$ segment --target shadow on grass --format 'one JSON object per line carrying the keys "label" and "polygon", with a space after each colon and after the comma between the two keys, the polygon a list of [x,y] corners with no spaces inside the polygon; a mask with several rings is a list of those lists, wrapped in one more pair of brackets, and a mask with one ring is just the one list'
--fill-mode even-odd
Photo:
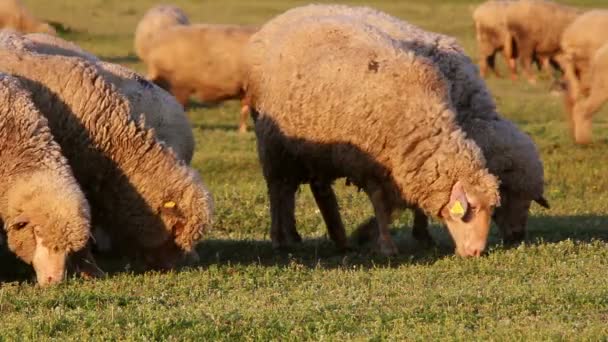
{"label": "shadow on grass", "polygon": [[[267,267],[290,267],[296,263],[297,267],[331,269],[348,267],[363,268],[372,268],[377,267],[394,268],[403,265],[429,265],[453,255],[453,245],[446,230],[434,224],[430,229],[437,246],[427,248],[413,240],[410,227],[396,227],[393,231],[393,237],[401,252],[398,257],[387,258],[376,254],[370,245],[360,246],[351,243],[351,249],[345,252],[339,251],[329,239],[325,238],[306,239],[301,243],[284,250],[274,250],[269,240],[244,240],[210,239],[203,241],[197,248],[201,261],[182,268],[205,268],[211,265],[257,265]],[[558,243],[569,239],[577,243],[590,243],[598,240],[608,242],[608,216],[583,215],[579,216],[541,216],[531,217],[529,234],[526,244],[530,246],[537,246]],[[5,248],[0,251],[0,282],[24,281],[35,282],[32,268],[19,260]],[[105,255],[96,255],[98,263],[110,276],[127,272],[134,274],[145,273],[131,268],[123,260]],[[491,250],[505,250],[511,248],[502,244],[494,230],[488,245]]]}
{"label": "shadow on grass", "polygon": [[99,59],[108,62],[118,64],[122,64],[127,63],[132,64],[137,63],[140,61],[138,57],[132,54],[130,54],[126,56],[99,56]]}

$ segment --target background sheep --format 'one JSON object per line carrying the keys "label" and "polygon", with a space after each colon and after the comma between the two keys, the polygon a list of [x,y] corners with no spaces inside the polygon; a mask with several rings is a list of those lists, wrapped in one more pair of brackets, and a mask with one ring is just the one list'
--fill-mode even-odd
{"label": "background sheep", "polygon": [[[186,26],[174,26],[159,32],[149,44],[146,62],[148,70],[148,78],[172,93],[182,105],[186,105],[190,96],[194,94],[201,102],[213,103],[231,99],[242,98],[243,66],[242,50],[249,38],[257,29],[252,27],[224,25],[198,24]],[[239,131],[245,131],[248,114],[247,106],[242,107]]]}
{"label": "background sheep", "polygon": [[331,233],[344,231],[331,185],[334,178],[345,177],[364,190],[369,196],[379,223],[379,245],[381,253],[389,255],[397,252],[388,229],[394,209],[417,205],[427,213],[443,218],[455,240],[457,253],[461,255],[479,255],[485,247],[491,210],[499,201],[497,180],[487,172],[481,151],[474,143],[464,138],[449,104],[449,90],[441,74],[430,61],[398,47],[397,43],[378,30],[345,16],[308,16],[308,6],[291,10],[267,23],[251,40],[247,48],[248,74],[246,86],[248,103],[253,109],[259,156],[269,191],[272,223],[271,234],[275,247],[299,239],[295,227],[294,196],[299,184],[308,182],[333,240],[343,247],[345,238]]}
{"label": "background sheep", "polygon": [[147,11],[138,24],[135,31],[134,44],[135,51],[138,57],[143,61],[147,60],[148,45],[158,33],[172,26],[183,25],[189,25],[189,21],[187,16],[179,7],[171,5],[162,4],[153,7]]}
{"label": "background sheep", "polygon": [[516,64],[517,52],[513,42],[513,38],[509,32],[506,22],[506,8],[514,2],[511,0],[491,0],[483,3],[477,7],[473,13],[473,18],[475,23],[476,37],[479,56],[479,65],[482,76],[486,77],[488,73],[488,68],[495,73],[496,77],[502,77],[495,66],[495,58],[497,53],[501,51],[510,70],[511,74],[511,79],[515,80],[517,76]]}
{"label": "background sheep", "polygon": [[[544,186],[544,170],[538,151],[530,137],[518,130],[516,126],[498,116],[495,103],[486,85],[479,76],[475,67],[455,39],[444,35],[428,32],[408,23],[373,9],[365,7],[310,5],[303,8],[299,11],[290,11],[275,19],[284,22],[295,21],[308,16],[331,15],[340,15],[349,17],[375,27],[398,41],[401,47],[420,56],[430,59],[442,72],[449,84],[452,104],[456,110],[457,120],[469,138],[473,139],[484,153],[490,172],[500,178],[501,206],[495,210],[494,217],[505,240],[513,242],[521,240],[525,235],[527,218],[531,202],[535,201],[547,208],[549,203],[543,198]],[[426,217],[420,212],[415,222],[414,233],[417,238],[429,240],[430,236],[417,226],[426,227]],[[361,229],[372,228],[364,224]],[[360,232],[362,236],[368,233]]]}
{"label": "background sheep", "polygon": [[82,59],[36,54],[13,50],[0,49],[0,57],[3,61],[0,69],[19,76],[27,83],[37,105],[49,119],[51,129],[62,148],[91,204],[94,223],[106,230],[122,252],[142,257],[148,266],[156,268],[171,268],[184,251],[191,251],[211,222],[212,206],[211,198],[197,173],[176,158],[174,154],[156,140],[153,132],[140,127],[131,118],[127,101],[105,82],[94,67]]}
{"label": "background sheep", "polygon": [[531,64],[535,56],[540,61],[545,71],[549,72],[550,63],[560,51],[560,42],[562,33],[566,28],[582,11],[576,8],[545,0],[518,0],[507,7],[506,15],[507,19],[507,26],[514,39],[523,71],[530,82],[535,84],[536,80],[531,70]]}
{"label": "background sheep", "polygon": [[89,206],[59,146],[54,140],[45,118],[33,104],[30,93],[24,89],[17,79],[4,74],[0,74],[0,157],[1,167],[0,172],[0,221],[4,222],[8,246],[20,259],[34,267],[39,285],[46,285],[59,282],[64,278],[67,255],[84,248],[90,233],[90,213]]}
{"label": "background sheep", "polygon": [[[562,55],[560,59],[568,89],[565,94],[565,102],[573,134],[577,143],[587,143],[591,141],[591,133],[590,128],[591,120],[590,116],[601,103],[597,93],[602,87],[595,90],[596,94],[589,98],[590,102],[583,104],[590,95],[593,81],[598,86],[602,76],[590,72],[592,60],[598,51],[608,40],[608,10],[593,10],[579,16],[563,33],[561,43]],[[601,63],[599,59],[596,68],[600,67]],[[585,108],[587,104],[591,105],[589,110]]]}
{"label": "background sheep", "polygon": [[20,0],[2,0],[0,3],[0,28],[7,28],[26,33],[33,32],[44,32],[50,34],[57,34],[54,28],[48,24],[37,20],[25,7]]}
{"label": "background sheep", "polygon": [[97,57],[74,44],[57,37],[43,34],[30,34],[21,39],[11,38],[13,45],[19,44],[19,48],[29,51],[44,54],[82,57],[95,64],[105,80],[113,84],[121,94],[127,97],[130,105],[132,118],[139,121],[142,116],[145,127],[154,129],[159,139],[167,143],[175,152],[180,159],[190,163],[194,150],[194,138],[189,120],[180,104],[169,94],[161,88],[147,81],[142,77],[128,68],[112,63],[100,61]]}
{"label": "background sheep", "polygon": [[591,127],[593,114],[599,110],[608,99],[608,42],[603,47],[598,50],[591,61],[589,76],[581,85],[583,95],[578,97],[572,108],[572,113],[571,122],[575,141],[582,144],[591,142],[592,138],[592,132]]}

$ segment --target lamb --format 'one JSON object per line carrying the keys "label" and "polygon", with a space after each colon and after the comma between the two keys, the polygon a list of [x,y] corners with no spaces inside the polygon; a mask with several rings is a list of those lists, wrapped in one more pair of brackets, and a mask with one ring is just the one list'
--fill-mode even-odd
{"label": "lamb", "polygon": [[95,67],[85,60],[72,57],[41,55],[25,51],[12,50],[4,44],[0,50],[1,70],[19,76],[31,91],[36,104],[49,119],[51,130],[69,161],[75,175],[91,204],[93,223],[106,231],[119,250],[139,260],[143,260],[148,268],[166,269],[173,267],[185,253],[190,252],[211,224],[213,205],[211,196],[197,173],[176,157],[172,151],[155,139],[154,133],[131,119],[130,108],[126,99],[104,80]]}
{"label": "lamb", "polygon": [[194,149],[194,138],[189,120],[182,107],[173,97],[164,90],[146,80],[136,73],[125,67],[115,64],[101,61],[94,55],[69,42],[57,37],[44,34],[29,34],[20,39],[11,36],[7,36],[15,48],[43,54],[80,57],[94,63],[106,81],[117,87],[118,91],[128,99],[131,109],[132,119],[137,120],[143,115],[143,121],[146,127],[155,129],[158,139],[163,141],[174,150],[178,157],[188,163],[192,160]]}
{"label": "lamb", "polygon": [[[532,200],[548,209],[548,201],[543,197],[544,185],[543,166],[536,148],[530,137],[522,133],[511,123],[499,116],[495,103],[484,82],[479,77],[475,67],[455,39],[444,35],[428,32],[408,23],[371,8],[361,7],[310,5],[298,11],[289,11],[274,21],[281,20],[285,23],[311,16],[335,15],[346,16],[375,27],[397,40],[406,51],[414,51],[417,55],[431,59],[449,82],[452,105],[456,108],[457,120],[468,136],[476,142],[483,152],[490,172],[499,177],[501,184],[500,190],[501,206],[495,210],[494,218],[498,225],[506,242],[517,242],[525,237],[528,212]],[[419,211],[415,218],[414,236],[429,243],[430,237],[426,231],[426,217]],[[280,29],[280,25],[275,25],[264,29]],[[361,231],[371,227],[367,224],[362,224]],[[360,236],[370,235],[363,231]],[[334,232],[329,235],[339,235]]]}
{"label": "lamb", "polygon": [[549,72],[549,65],[551,60],[559,62],[560,42],[563,31],[571,23],[582,13],[580,9],[546,0],[519,0],[508,6],[506,13],[508,28],[515,41],[522,68],[530,83],[535,83],[536,80],[530,69],[533,58],[537,57],[541,62],[545,70]]}
{"label": "lamb", "polygon": [[56,32],[54,28],[48,24],[37,19],[28,11],[20,0],[2,0],[0,3],[0,28],[9,29],[27,33],[32,32],[43,32],[54,35]]}
{"label": "lamb", "polygon": [[332,238],[340,248],[346,244],[344,230],[331,184],[335,179],[343,177],[364,190],[372,202],[379,225],[378,247],[383,255],[398,253],[388,231],[392,213],[398,208],[420,207],[425,213],[439,217],[445,222],[456,244],[456,252],[463,256],[478,256],[485,249],[492,207],[499,205],[498,180],[487,171],[484,158],[478,146],[466,137],[456,122],[456,117],[449,99],[450,91],[441,73],[432,62],[400,47],[398,43],[379,30],[356,19],[329,13],[308,16],[306,7],[291,10],[273,19],[252,37],[246,49],[247,60],[246,103],[252,108],[259,155],[269,192],[271,213],[271,237],[276,248],[301,239],[295,229],[295,192],[301,182],[309,184]]}
{"label": "lamb", "polygon": [[[238,99],[242,97],[243,66],[242,50],[249,38],[258,29],[252,26],[197,24],[188,26],[180,25],[170,27],[163,31],[158,33],[149,44],[147,56],[145,61],[148,69],[148,78],[173,94],[182,105],[186,105],[190,96],[194,93],[200,101],[208,103],[215,103],[231,99]],[[246,131],[249,109],[243,104],[241,111],[241,116],[239,128],[240,133]]]}
{"label": "lamb", "polygon": [[43,286],[60,282],[64,278],[67,256],[84,248],[90,234],[90,211],[88,203],[73,175],[66,159],[62,154],[60,146],[54,140],[47,121],[34,105],[30,94],[16,78],[0,73],[0,96],[2,104],[0,108],[0,158],[2,165],[0,172],[0,218],[4,225],[9,249],[25,262],[32,265],[36,273],[38,283]]}
{"label": "lamb", "polygon": [[[569,115],[572,130],[576,143],[589,143],[591,139],[591,114],[598,109],[602,102],[597,93],[592,97],[587,98],[592,90],[592,83],[601,82],[602,74],[591,74],[592,60],[604,44],[608,43],[608,38],[605,34],[608,30],[608,10],[593,10],[581,15],[564,31],[561,42],[561,48],[563,52],[563,57],[560,61],[564,70],[564,76],[567,86],[565,94],[566,111]],[[592,91],[596,92],[603,88],[599,83],[595,83],[600,87]],[[584,104],[588,100],[591,107],[583,109],[588,104]],[[596,67],[599,67],[602,63],[600,58]]]}
{"label": "lamb", "polygon": [[184,25],[189,25],[190,23],[188,18],[184,11],[177,6],[161,4],[154,7],[148,10],[138,24],[136,28],[134,40],[134,46],[136,54],[142,61],[146,61],[150,42],[153,40],[154,36],[166,29],[173,26]]}
{"label": "lamb", "polygon": [[479,65],[482,76],[486,77],[489,69],[494,72],[497,77],[502,77],[495,66],[495,55],[501,50],[511,73],[511,79],[515,80],[517,76],[516,62],[517,52],[513,42],[513,38],[509,32],[506,22],[506,8],[513,3],[513,0],[491,0],[483,3],[476,8],[473,13],[473,19],[475,23],[476,37],[479,56]]}

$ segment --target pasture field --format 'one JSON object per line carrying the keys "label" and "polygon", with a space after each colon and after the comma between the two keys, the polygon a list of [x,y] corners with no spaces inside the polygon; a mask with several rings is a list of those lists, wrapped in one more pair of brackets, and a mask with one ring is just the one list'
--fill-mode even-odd
{"label": "pasture field", "polygon": [[[359,340],[608,340],[608,107],[596,115],[593,145],[575,146],[568,135],[561,97],[549,93],[550,82],[545,78],[537,85],[492,78],[488,82],[503,115],[514,121],[537,142],[544,161],[549,211],[533,205],[527,243],[513,248],[502,247],[494,226],[488,256],[468,261],[454,256],[447,231],[435,222],[431,230],[440,247],[424,250],[411,239],[412,217],[408,211],[397,217],[393,232],[402,254],[390,259],[375,256],[363,247],[342,255],[327,238],[324,224],[308,188],[303,186],[297,197],[297,225],[306,242],[286,253],[273,252],[268,237],[269,217],[265,185],[257,159],[254,133],[237,134],[238,102],[232,102],[210,108],[197,105],[189,110],[198,145],[193,162],[214,194],[217,209],[215,228],[199,247],[200,264],[166,274],[154,273],[137,274],[108,260],[99,260],[110,272],[106,279],[91,281],[72,278],[60,286],[42,290],[32,284],[29,268],[4,256],[0,294],[0,339],[5,340]],[[65,24],[61,36],[108,60],[145,71],[133,52],[132,35],[137,22],[155,0],[23,0],[37,17]],[[471,14],[475,0],[367,0],[348,3],[370,5],[431,30],[456,36],[471,56],[476,54]],[[174,0],[196,22],[260,24],[286,9],[306,2],[290,0]],[[363,194],[339,181],[336,186],[345,223],[349,232],[371,214],[371,206]],[[572,0],[567,3],[588,7],[607,5],[603,0]]]}

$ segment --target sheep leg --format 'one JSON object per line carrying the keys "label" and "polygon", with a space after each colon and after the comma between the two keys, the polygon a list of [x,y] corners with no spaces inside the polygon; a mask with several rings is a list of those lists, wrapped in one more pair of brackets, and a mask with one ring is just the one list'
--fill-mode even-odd
{"label": "sheep leg", "polygon": [[241,105],[240,116],[239,133],[246,133],[247,129],[247,121],[249,116],[250,108],[247,104],[243,103]]}
{"label": "sheep leg", "polygon": [[576,102],[573,109],[573,117],[575,141],[580,144],[586,144],[591,142],[592,136],[592,118],[594,113],[598,111],[605,102],[608,101],[608,93],[600,91],[593,91],[597,88],[595,87],[591,89],[591,95],[584,100]]}
{"label": "sheep leg", "polygon": [[339,208],[335,194],[331,186],[331,184],[323,182],[310,182],[311,191],[324,219],[330,237],[341,251],[347,249],[347,242],[345,230],[339,211]]}
{"label": "sheep leg", "polygon": [[419,242],[426,246],[433,246],[434,242],[428,230],[428,219],[426,215],[420,209],[416,208],[414,211],[414,220],[412,232],[414,238]]}
{"label": "sheep leg", "polygon": [[386,256],[393,256],[398,254],[398,249],[393,240],[390,234],[389,226],[391,222],[391,209],[387,205],[383,191],[378,187],[372,187],[368,193],[373,206],[378,226],[378,245],[380,253]]}
{"label": "sheep leg", "polygon": [[529,83],[534,84],[536,83],[536,79],[532,71],[532,66],[534,51],[533,46],[529,43],[523,43],[518,45],[521,64],[523,73],[528,78]]}
{"label": "sheep leg", "polygon": [[271,236],[273,248],[278,249],[283,248],[292,243],[297,242],[301,242],[301,238],[295,227],[295,194],[297,190],[297,184],[291,182],[283,181],[267,180],[268,184],[270,201],[271,221]]}
{"label": "sheep leg", "polygon": [[500,72],[498,70],[496,66],[496,53],[493,53],[487,57],[487,62],[490,68],[494,73],[496,77],[501,78],[502,78],[502,76]]}
{"label": "sheep leg", "polygon": [[184,107],[186,107],[189,102],[189,99],[192,92],[188,87],[175,86],[171,86],[170,91],[180,104]]}

